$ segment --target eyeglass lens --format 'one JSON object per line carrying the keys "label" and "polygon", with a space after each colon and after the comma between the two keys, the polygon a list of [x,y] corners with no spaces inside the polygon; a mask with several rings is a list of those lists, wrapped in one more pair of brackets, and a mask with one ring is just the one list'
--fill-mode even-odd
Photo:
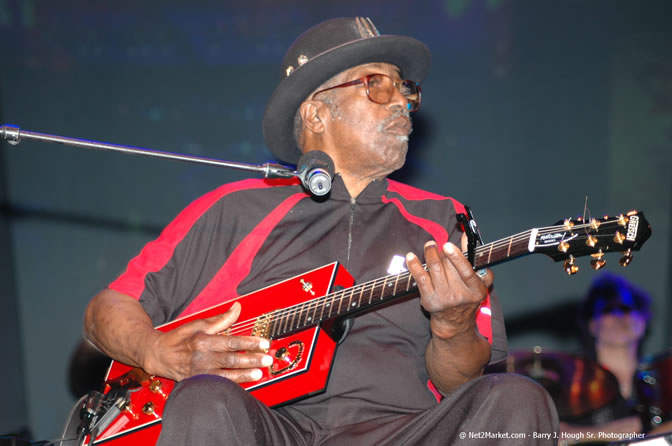
{"label": "eyeglass lens", "polygon": [[[368,79],[368,91],[370,99],[378,103],[385,104],[390,102],[397,88],[394,82],[390,77],[380,74],[373,74]],[[418,86],[413,81],[403,80],[398,89],[401,93],[409,102],[409,110],[414,111],[418,109],[420,100],[420,95]]]}

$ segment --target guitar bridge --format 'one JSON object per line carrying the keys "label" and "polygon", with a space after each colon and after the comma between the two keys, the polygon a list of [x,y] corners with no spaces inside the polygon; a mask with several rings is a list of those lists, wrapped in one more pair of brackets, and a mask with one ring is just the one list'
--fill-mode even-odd
{"label": "guitar bridge", "polygon": [[266,313],[258,317],[255,322],[254,326],[251,333],[252,336],[256,336],[268,339],[270,339],[269,335],[271,323],[273,319],[273,315],[275,312]]}

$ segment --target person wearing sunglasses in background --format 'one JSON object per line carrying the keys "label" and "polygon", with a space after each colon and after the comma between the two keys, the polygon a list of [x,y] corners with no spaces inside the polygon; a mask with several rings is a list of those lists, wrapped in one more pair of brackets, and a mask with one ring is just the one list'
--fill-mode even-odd
{"label": "person wearing sunglasses in background", "polygon": [[[380,35],[370,19],[359,17],[327,20],[308,30],[295,41],[282,61],[282,77],[265,110],[263,128],[266,144],[281,161],[295,164],[303,154],[319,150],[333,159],[336,174],[328,197],[312,198],[296,180],[248,180],[224,186],[194,202],[129,264],[126,272],[93,299],[86,311],[85,329],[88,339],[114,359],[179,382],[167,401],[159,445],[211,445],[224,444],[273,445],[554,444],[557,440],[558,416],[546,391],[527,378],[514,375],[481,375],[484,365],[504,359],[507,349],[502,313],[495,295],[489,293],[494,277],[489,270],[477,275],[462,253],[466,243],[455,214],[463,209],[458,201],[386,179],[404,164],[411,130],[411,113],[420,109],[422,93],[419,84],[428,72],[431,54],[424,44],[407,36]],[[271,410],[237,384],[257,381],[272,362],[266,339],[225,334],[241,313],[237,302],[223,315],[191,322],[164,334],[152,327],[268,286],[337,260],[361,283],[394,273],[405,261],[419,290],[416,297],[357,316],[337,349],[325,391]]]}
{"label": "person wearing sunglasses in background", "polygon": [[641,414],[637,410],[638,399],[636,381],[638,367],[642,358],[641,350],[651,316],[650,301],[648,294],[621,277],[611,273],[603,273],[593,281],[583,302],[580,323],[583,329],[585,357],[596,362],[614,375],[617,380],[621,397],[611,404],[591,414],[590,419],[580,420],[577,424],[561,423],[561,430],[572,434],[583,433],[583,438],[601,438],[615,440],[619,439],[618,434],[638,433],[644,430]]}

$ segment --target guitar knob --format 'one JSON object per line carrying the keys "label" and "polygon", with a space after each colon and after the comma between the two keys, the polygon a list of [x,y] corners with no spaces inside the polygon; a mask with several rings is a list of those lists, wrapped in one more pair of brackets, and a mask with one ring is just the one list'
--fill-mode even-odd
{"label": "guitar knob", "polygon": [[574,256],[570,255],[569,259],[565,261],[563,265],[566,273],[569,275],[573,275],[577,273],[579,271],[579,267],[575,264],[575,260]]}
{"label": "guitar knob", "polygon": [[129,414],[130,414],[133,419],[138,419],[138,415],[137,413],[133,411],[133,408],[130,401],[124,406],[123,410]]}
{"label": "guitar knob", "polygon": [[624,254],[619,261],[619,264],[624,267],[626,267],[631,263],[633,256],[631,252],[631,249],[628,249]]}
{"label": "guitar knob", "polygon": [[151,402],[147,402],[143,407],[141,411],[147,415],[152,415],[156,416],[155,413],[155,408],[153,403]]}
{"label": "guitar knob", "polygon": [[162,389],[162,382],[158,379],[156,379],[151,382],[149,386],[149,390],[153,393],[155,393],[161,396],[165,399],[169,398],[168,397]]}

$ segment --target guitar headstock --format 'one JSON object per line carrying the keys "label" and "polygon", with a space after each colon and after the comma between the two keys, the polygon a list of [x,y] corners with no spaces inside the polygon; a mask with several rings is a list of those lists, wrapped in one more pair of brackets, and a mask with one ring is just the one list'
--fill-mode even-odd
{"label": "guitar headstock", "polygon": [[558,261],[564,261],[564,269],[570,275],[575,274],[579,268],[575,263],[575,259],[582,256],[591,256],[591,267],[596,270],[602,268],[606,263],[604,255],[611,252],[623,252],[619,262],[622,266],[626,266],[632,261],[632,251],[638,251],[651,234],[651,227],[641,211],[631,211],[626,214],[613,217],[606,217],[584,221],[581,217],[562,221],[553,226],[538,229],[530,251],[543,253]]}

